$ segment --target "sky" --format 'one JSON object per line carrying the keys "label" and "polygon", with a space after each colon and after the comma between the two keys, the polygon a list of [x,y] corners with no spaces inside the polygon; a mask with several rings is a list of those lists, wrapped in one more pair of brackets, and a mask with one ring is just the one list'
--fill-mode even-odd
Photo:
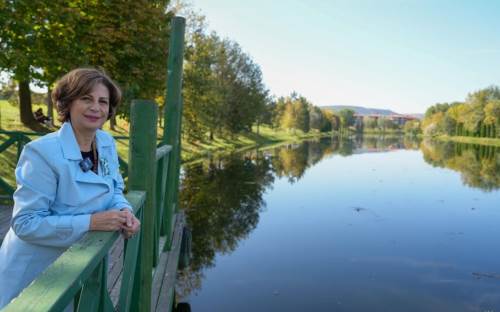
{"label": "sky", "polygon": [[500,85],[500,0],[343,0],[259,0],[245,1],[223,0],[190,0],[193,8],[206,16],[210,30],[239,43],[243,48],[261,68],[266,85],[275,96],[285,96],[295,91],[304,96],[317,106],[334,105],[355,105],[376,108],[387,108],[399,113],[423,113],[429,106],[439,102],[463,101],[468,93],[493,85]]}

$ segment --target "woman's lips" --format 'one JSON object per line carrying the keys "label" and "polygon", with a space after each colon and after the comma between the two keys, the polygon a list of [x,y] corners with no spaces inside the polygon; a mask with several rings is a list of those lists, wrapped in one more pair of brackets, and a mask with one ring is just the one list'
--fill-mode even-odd
{"label": "woman's lips", "polygon": [[100,117],[92,116],[88,116],[84,115],[85,118],[93,122],[97,121],[101,118]]}

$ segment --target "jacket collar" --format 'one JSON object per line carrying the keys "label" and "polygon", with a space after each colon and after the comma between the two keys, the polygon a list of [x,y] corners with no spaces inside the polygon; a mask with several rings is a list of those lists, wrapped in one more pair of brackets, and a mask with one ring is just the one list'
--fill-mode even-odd
{"label": "jacket collar", "polygon": [[[62,126],[58,131],[58,136],[61,142],[62,149],[64,158],[72,160],[82,160],[80,149],[78,144],[72,127],[70,122],[65,122]],[[108,147],[112,145],[112,141],[111,137],[101,130],[97,130],[96,134],[97,148],[100,153],[104,147]]]}

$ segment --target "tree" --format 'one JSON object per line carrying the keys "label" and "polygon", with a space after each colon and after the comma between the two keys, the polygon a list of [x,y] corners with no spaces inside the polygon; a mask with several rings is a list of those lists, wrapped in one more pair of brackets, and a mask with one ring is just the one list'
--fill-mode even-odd
{"label": "tree", "polygon": [[301,96],[293,102],[293,108],[295,117],[294,126],[295,129],[298,129],[306,133],[309,132],[310,128],[309,119],[310,118],[309,113],[309,105],[310,105],[305,97]]}
{"label": "tree", "polygon": [[282,115],[281,121],[280,123],[282,128],[287,129],[295,129],[295,121],[296,119],[294,107],[293,103],[290,97],[288,97],[285,101],[284,103],[285,107],[284,111]]}
{"label": "tree", "polygon": [[322,128],[324,123],[324,118],[322,110],[318,107],[311,105],[309,107],[309,124],[311,129],[315,129],[316,130],[321,131]]}
{"label": "tree", "polygon": [[489,101],[486,105],[484,109],[485,114],[484,123],[486,125],[489,127],[488,134],[489,137],[500,137],[500,100],[495,99]]}
{"label": "tree", "polygon": [[286,101],[284,97],[279,97],[275,103],[275,104],[272,110],[272,118],[271,116],[272,122],[272,126],[273,128],[277,128],[281,127],[281,121],[285,112],[286,105]]}
{"label": "tree", "polygon": [[377,118],[373,117],[365,117],[363,118],[364,126],[367,128],[373,129],[377,127]]}
{"label": "tree", "polygon": [[424,118],[424,119],[421,123],[421,129],[423,134],[427,136],[432,136],[436,135],[440,133],[440,125],[444,117],[444,113],[442,112],[438,112],[434,114],[429,116],[428,118]]}
{"label": "tree", "polygon": [[150,1],[146,0],[130,1],[111,0],[107,1],[91,1],[75,0],[66,2],[45,0],[35,1],[12,1],[0,3],[0,46],[3,52],[0,58],[0,68],[9,71],[19,83],[20,113],[22,122],[29,126],[39,128],[32,115],[30,99],[29,82],[35,82],[50,88],[56,79],[74,67],[89,66],[102,68],[122,87],[125,105],[121,105],[119,114],[128,116],[130,98],[154,98],[164,90],[169,16],[166,12],[167,0]]}
{"label": "tree", "polygon": [[438,112],[445,112],[449,109],[450,105],[449,103],[437,103],[427,109],[425,113],[425,117],[429,117],[433,115]]}
{"label": "tree", "polygon": [[166,68],[169,33],[170,14],[165,11],[169,0],[148,0],[126,1],[117,0],[99,1],[83,1],[78,1],[78,7],[85,15],[86,30],[83,36],[87,43],[88,50],[85,55],[89,65],[103,68],[122,87],[124,104],[120,106],[118,114],[127,118],[129,117],[130,100],[136,98],[146,98],[153,99],[160,95],[164,94],[166,77]]}
{"label": "tree", "polygon": [[450,114],[446,113],[444,113],[443,118],[439,126],[440,126],[440,130],[444,133],[448,135],[453,135],[456,129],[457,121],[456,123],[455,119],[450,116]]}
{"label": "tree", "polygon": [[410,134],[408,135],[414,136],[418,135],[420,132],[420,122],[417,120],[411,120],[406,122],[403,128],[405,134]]}
{"label": "tree", "polygon": [[45,128],[40,125],[34,118],[31,106],[30,82],[37,74],[35,67],[38,53],[36,46],[37,37],[38,33],[36,29],[41,26],[41,22],[44,18],[37,12],[44,12],[43,8],[47,6],[47,1],[37,1],[33,3],[26,1],[2,1],[0,5],[0,48],[2,52],[0,55],[0,69],[8,72],[12,74],[14,79],[18,81],[19,109],[21,122],[35,131],[44,131]]}
{"label": "tree", "polygon": [[350,109],[343,109],[339,111],[340,122],[341,128],[346,129],[354,125],[355,122],[354,111]]}
{"label": "tree", "polygon": [[184,131],[190,138],[202,138],[205,132],[209,130],[209,138],[212,139],[215,131],[220,125],[220,117],[222,114],[222,109],[223,101],[222,96],[218,91],[218,82],[213,68],[217,61],[216,55],[217,43],[219,39],[214,33],[208,36],[204,34],[204,18],[200,17],[196,28],[188,27],[188,31],[185,58],[186,60],[184,68],[183,81],[183,93],[184,105],[183,112],[184,124]]}

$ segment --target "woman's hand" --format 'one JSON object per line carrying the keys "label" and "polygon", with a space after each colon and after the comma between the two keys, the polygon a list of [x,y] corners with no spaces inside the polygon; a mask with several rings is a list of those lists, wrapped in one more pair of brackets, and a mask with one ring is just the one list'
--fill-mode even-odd
{"label": "woman's hand", "polygon": [[127,211],[109,210],[111,211],[105,211],[96,213],[91,215],[90,231],[117,231],[122,229],[125,223],[125,226],[128,221]]}
{"label": "woman's hand", "polygon": [[122,212],[126,213],[126,217],[127,219],[126,223],[122,225],[122,235],[123,235],[125,239],[127,239],[131,237],[139,231],[140,227],[140,221],[136,218],[134,214],[133,214],[127,209],[123,209]]}

